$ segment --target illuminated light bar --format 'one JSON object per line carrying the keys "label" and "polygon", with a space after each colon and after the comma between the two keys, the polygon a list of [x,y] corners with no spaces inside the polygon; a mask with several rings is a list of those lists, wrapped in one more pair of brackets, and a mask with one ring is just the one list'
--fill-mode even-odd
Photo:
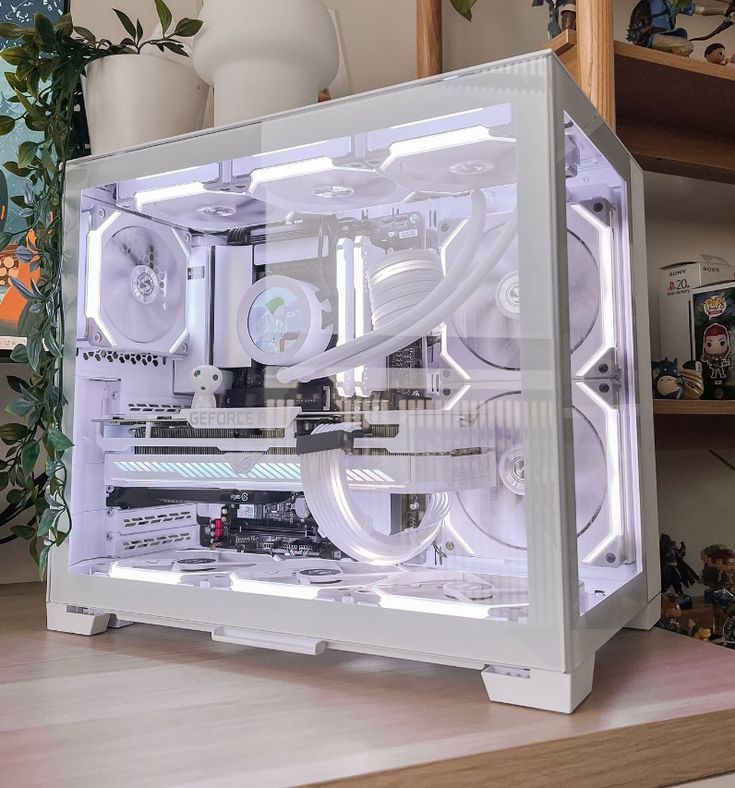
{"label": "illuminated light bar", "polygon": [[381,608],[411,612],[444,615],[474,619],[487,619],[493,606],[447,600],[426,599],[407,597],[399,597],[390,595],[376,588],[375,590],[379,597],[379,604]]}
{"label": "illuminated light bar", "polygon": [[85,312],[87,317],[94,320],[107,341],[113,348],[117,346],[112,332],[102,317],[102,304],[101,300],[102,286],[102,268],[103,246],[102,240],[105,233],[121,216],[121,212],[114,212],[95,230],[91,230],[88,234],[88,265]]}
{"label": "illuminated light bar", "polygon": [[112,578],[138,581],[168,585],[178,585],[183,577],[182,573],[169,570],[146,569],[122,565],[115,561],[110,568],[109,575]]}
{"label": "illuminated light bar", "polygon": [[334,164],[331,158],[324,156],[296,162],[255,169],[252,173],[250,190],[251,194],[259,185],[279,181],[290,178],[312,175],[339,170]]}
{"label": "illuminated light bar", "polygon": [[317,598],[320,590],[319,588],[293,584],[279,583],[268,581],[240,578],[235,575],[231,575],[231,587],[233,591],[269,596],[313,600]]}
{"label": "illuminated light bar", "polygon": [[438,151],[450,148],[492,141],[507,143],[516,143],[515,138],[496,137],[492,135],[488,128],[481,126],[470,127],[396,142],[390,145],[388,157],[382,166],[383,170],[395,160],[410,155]]}
{"label": "illuminated light bar", "polygon": [[581,204],[573,204],[572,209],[598,230],[600,241],[600,267],[602,346],[586,365],[579,372],[580,377],[586,376],[599,362],[608,350],[615,347],[616,342],[615,319],[615,303],[613,277],[614,255],[614,234],[612,228],[603,222],[591,211]]}

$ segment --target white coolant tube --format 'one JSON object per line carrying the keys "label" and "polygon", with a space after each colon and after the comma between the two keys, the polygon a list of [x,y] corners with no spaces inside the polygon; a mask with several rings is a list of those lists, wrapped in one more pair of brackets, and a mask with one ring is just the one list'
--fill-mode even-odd
{"label": "white coolant tube", "polygon": [[[449,496],[443,493],[431,495],[428,507],[418,527],[395,534],[382,534],[375,529],[371,517],[362,511],[350,490],[347,479],[347,455],[341,448],[301,455],[300,461],[303,489],[308,506],[322,533],[340,549],[356,560],[376,565],[396,565],[414,558],[432,544],[450,507]],[[341,430],[350,431],[361,428],[359,424],[332,424],[318,426],[313,433]]]}
{"label": "white coolant tube", "polygon": [[465,244],[457,260],[440,284],[422,301],[368,334],[329,350],[295,366],[281,368],[277,374],[279,382],[307,381],[344,371],[375,357],[385,357],[400,350],[436,328],[467,300],[500,260],[515,237],[517,228],[517,215],[513,214],[487,257],[472,265],[484,233],[487,206],[483,192],[477,191],[472,194],[472,214],[464,231]]}

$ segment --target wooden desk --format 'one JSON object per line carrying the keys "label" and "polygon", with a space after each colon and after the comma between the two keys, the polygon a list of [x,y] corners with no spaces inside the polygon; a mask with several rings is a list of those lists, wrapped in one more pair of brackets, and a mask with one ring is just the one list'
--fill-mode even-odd
{"label": "wooden desk", "polygon": [[568,716],[488,703],[477,672],[334,652],[315,658],[217,644],[201,633],[139,625],[89,639],[45,631],[42,588],[38,585],[0,587],[0,784],[13,788],[30,786],[79,787],[245,786],[288,785],[334,780],[364,786],[482,785],[519,786],[662,786],[735,770],[735,652],[661,631],[620,633],[598,656],[597,682],[592,695],[574,715]]}

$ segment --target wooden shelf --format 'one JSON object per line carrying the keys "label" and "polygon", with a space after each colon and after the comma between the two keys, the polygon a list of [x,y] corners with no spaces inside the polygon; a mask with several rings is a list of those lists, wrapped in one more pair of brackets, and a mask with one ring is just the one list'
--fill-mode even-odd
{"label": "wooden shelf", "polygon": [[654,400],[654,415],[712,416],[735,416],[735,400],[726,401],[708,400],[660,400]]}
{"label": "wooden shelf", "polygon": [[724,401],[702,400],[698,401],[654,400],[653,410],[655,419],[656,443],[658,449],[685,449],[726,450],[735,448],[735,401]]}
{"label": "wooden shelf", "polygon": [[[735,113],[730,110],[735,91],[735,67],[716,66],[705,62],[668,54],[622,42],[614,42],[617,126],[615,130],[644,170],[735,184]],[[549,44],[576,80],[579,76],[576,33],[569,31],[555,39]]]}

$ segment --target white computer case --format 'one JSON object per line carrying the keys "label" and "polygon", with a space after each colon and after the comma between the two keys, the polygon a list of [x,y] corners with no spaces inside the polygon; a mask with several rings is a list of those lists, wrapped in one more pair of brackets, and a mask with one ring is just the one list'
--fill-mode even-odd
{"label": "white computer case", "polygon": [[433,662],[481,671],[490,699],[570,712],[590,693],[596,651],[623,626],[651,626],[658,617],[657,523],[641,171],[553,55],[544,52],[72,164],[67,173],[64,295],[66,427],[75,445],[69,457],[72,534],[51,556],[48,589],[48,627],[88,635],[133,621],[207,631],[218,641],[317,655],[327,648]]}

